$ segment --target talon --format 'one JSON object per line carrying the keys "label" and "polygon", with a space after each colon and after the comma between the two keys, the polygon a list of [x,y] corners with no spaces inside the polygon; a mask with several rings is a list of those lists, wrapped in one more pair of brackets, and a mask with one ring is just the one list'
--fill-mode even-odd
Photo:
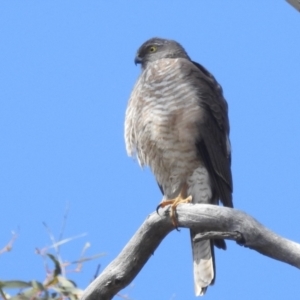
{"label": "talon", "polygon": [[158,215],[159,213],[159,208],[161,207],[160,204],[156,207],[156,211]]}
{"label": "talon", "polygon": [[158,209],[159,211],[159,208],[163,208],[167,206],[168,205],[172,204],[173,202],[173,200],[162,200],[160,204],[156,207],[156,211],[159,215]]}
{"label": "talon", "polygon": [[176,215],[176,208],[179,204],[186,203],[191,203],[192,199],[192,196],[185,198],[182,196],[182,191],[176,198],[167,200],[164,200],[158,205],[156,209],[157,213],[159,208],[163,208],[168,205],[171,205],[170,210],[170,217],[173,225],[177,231],[181,231],[178,228],[178,221]]}

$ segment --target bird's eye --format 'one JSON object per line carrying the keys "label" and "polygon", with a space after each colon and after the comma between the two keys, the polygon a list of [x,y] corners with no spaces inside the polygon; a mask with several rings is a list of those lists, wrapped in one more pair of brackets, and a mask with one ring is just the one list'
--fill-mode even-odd
{"label": "bird's eye", "polygon": [[149,49],[149,51],[153,53],[154,52],[158,49],[157,48],[156,46],[151,46]]}

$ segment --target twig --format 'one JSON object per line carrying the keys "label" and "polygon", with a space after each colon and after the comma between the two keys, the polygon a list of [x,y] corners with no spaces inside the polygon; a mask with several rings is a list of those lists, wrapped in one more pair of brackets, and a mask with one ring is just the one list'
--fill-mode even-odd
{"label": "twig", "polygon": [[12,232],[12,237],[8,243],[0,250],[0,255],[6,252],[7,252],[11,251],[14,243],[18,236],[18,234],[14,232]]}

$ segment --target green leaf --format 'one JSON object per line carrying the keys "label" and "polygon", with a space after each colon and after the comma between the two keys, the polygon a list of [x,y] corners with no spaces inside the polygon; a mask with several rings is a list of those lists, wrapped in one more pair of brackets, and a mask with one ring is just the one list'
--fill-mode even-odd
{"label": "green leaf", "polygon": [[47,254],[48,257],[54,262],[55,266],[55,268],[53,276],[55,277],[61,274],[62,273],[59,261],[55,258],[55,256],[51,254]]}
{"label": "green leaf", "polygon": [[58,281],[60,285],[60,287],[61,287],[65,289],[71,289],[77,286],[76,285],[73,281],[71,281],[66,278],[62,276],[58,276],[57,279],[58,277]]}
{"label": "green leaf", "polygon": [[81,298],[82,294],[83,294],[83,290],[77,288],[75,283],[72,281],[62,276],[58,276],[57,278],[60,286],[52,287],[52,289],[63,295],[68,297],[72,300],[72,299],[75,300]]}
{"label": "green leaf", "polygon": [[31,286],[35,289],[39,291],[45,291],[45,288],[43,284],[37,281],[33,280],[32,282],[31,280]]}
{"label": "green leaf", "polygon": [[0,281],[0,288],[22,288],[31,287],[31,283],[29,282],[22,281],[18,280],[9,280],[7,281]]}
{"label": "green leaf", "polygon": [[[21,295],[17,295],[10,298],[7,299],[9,300],[33,300],[33,298],[19,294]],[[34,299],[35,300],[54,300],[54,298],[48,296],[46,297],[39,297],[35,296]]]}

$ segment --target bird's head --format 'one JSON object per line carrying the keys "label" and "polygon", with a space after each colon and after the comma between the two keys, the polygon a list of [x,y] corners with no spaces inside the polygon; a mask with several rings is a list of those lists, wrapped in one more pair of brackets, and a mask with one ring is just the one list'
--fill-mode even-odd
{"label": "bird's head", "polygon": [[159,38],[151,38],[141,45],[137,52],[135,59],[135,64],[141,64],[144,69],[149,62],[153,62],[160,59],[167,58],[185,58],[189,59],[188,55],[182,46],[176,41]]}

